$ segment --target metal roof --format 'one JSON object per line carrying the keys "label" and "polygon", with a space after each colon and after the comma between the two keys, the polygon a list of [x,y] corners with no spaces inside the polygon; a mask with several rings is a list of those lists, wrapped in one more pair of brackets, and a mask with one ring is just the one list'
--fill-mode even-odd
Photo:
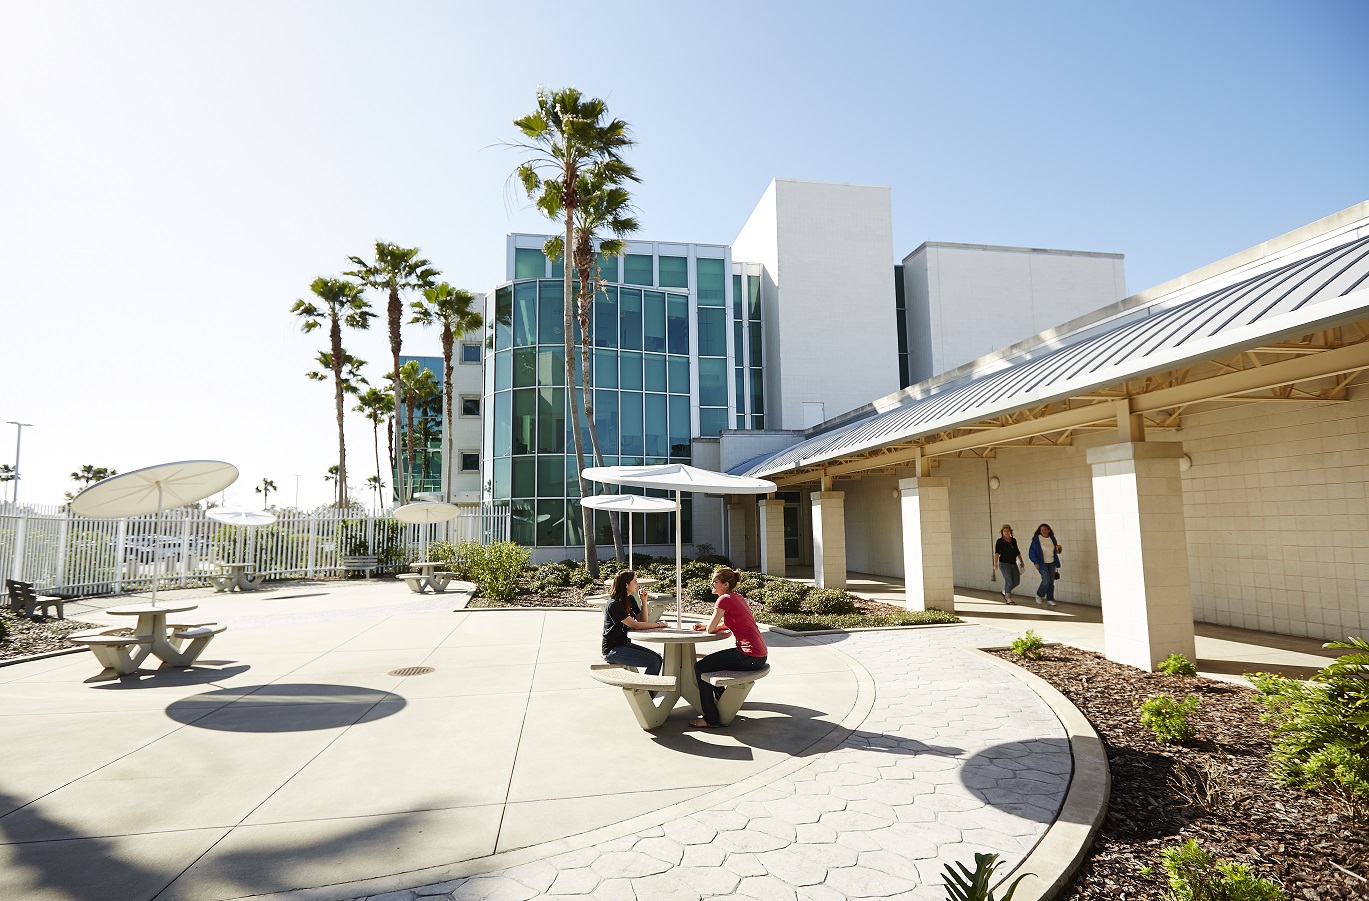
{"label": "metal roof", "polygon": [[1085,332],[1061,339],[1069,343],[1034,357],[1002,361],[1004,369],[944,388],[821,434],[762,459],[740,465],[734,473],[763,477],[971,424],[1047,402],[1086,393],[1137,378],[1365,317],[1369,312],[1369,238],[1367,234],[1196,296],[1202,286],[1184,290],[1181,297],[1160,301],[1131,313],[1104,331]]}

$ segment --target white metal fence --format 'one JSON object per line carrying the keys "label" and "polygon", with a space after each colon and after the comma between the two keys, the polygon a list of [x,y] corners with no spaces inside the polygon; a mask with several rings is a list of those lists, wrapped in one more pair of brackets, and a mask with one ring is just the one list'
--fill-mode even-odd
{"label": "white metal fence", "polygon": [[387,514],[329,510],[307,513],[285,513],[272,526],[229,526],[209,519],[203,509],[177,509],[164,512],[159,529],[154,516],[113,519],[77,517],[64,507],[0,504],[0,577],[30,582],[45,593],[79,597],[148,589],[156,577],[160,587],[201,585],[226,562],[249,562],[267,578],[316,578],[341,575],[343,556],[375,555],[383,571],[398,571],[422,555],[426,546],[437,541],[491,543],[510,539],[509,507],[473,507],[450,522],[425,525],[400,523]]}

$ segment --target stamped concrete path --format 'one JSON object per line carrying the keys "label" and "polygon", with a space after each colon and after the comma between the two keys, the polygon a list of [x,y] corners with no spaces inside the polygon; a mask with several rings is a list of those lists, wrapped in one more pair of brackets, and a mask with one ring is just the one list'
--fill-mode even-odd
{"label": "stamped concrete path", "polygon": [[772,675],[757,685],[737,721],[722,731],[691,730],[683,707],[653,734],[639,730],[620,692],[588,679],[586,664],[597,657],[599,617],[594,611],[451,611],[452,599],[417,598],[394,583],[295,585],[239,597],[197,596],[196,619],[229,623],[197,668],[87,684],[96,667],[88,653],[0,667],[0,897],[34,901],[133,901],[513,899],[566,895],[611,899],[942,897],[941,865],[996,851],[1013,866],[1051,844],[1074,769],[1067,731],[1043,697],[998,662],[964,647],[1005,642],[1009,634],[979,624],[793,638],[770,632]]}

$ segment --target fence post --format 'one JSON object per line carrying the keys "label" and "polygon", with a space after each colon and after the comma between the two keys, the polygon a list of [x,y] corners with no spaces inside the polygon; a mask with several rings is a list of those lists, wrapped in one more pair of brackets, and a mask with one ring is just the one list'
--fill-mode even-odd
{"label": "fence post", "polygon": [[191,528],[191,513],[187,510],[182,521],[180,554],[179,555],[179,574],[178,581],[181,588],[186,587],[189,564],[189,540]]}
{"label": "fence post", "polygon": [[64,587],[66,579],[66,564],[72,513],[69,507],[64,509],[58,545],[58,558],[55,570],[56,576],[52,586],[54,589]]}
{"label": "fence post", "polygon": [[116,536],[116,558],[117,564],[113,584],[114,594],[122,594],[123,586],[123,577],[125,565],[125,546],[127,538],[127,518],[121,518],[117,521]]}
{"label": "fence post", "polygon": [[315,512],[309,515],[309,526],[306,569],[306,578],[311,580],[315,578],[319,513]]}
{"label": "fence post", "polygon": [[25,541],[28,518],[28,510],[21,510],[16,532],[12,570],[14,574],[12,578],[16,581],[25,581]]}

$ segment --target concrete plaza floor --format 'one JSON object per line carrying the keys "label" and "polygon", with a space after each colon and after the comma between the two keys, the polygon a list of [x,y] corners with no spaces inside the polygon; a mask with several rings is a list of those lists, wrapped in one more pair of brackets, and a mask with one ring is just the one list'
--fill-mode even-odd
{"label": "concrete plaza floor", "polygon": [[[654,734],[639,730],[620,692],[588,679],[587,664],[597,659],[599,616],[594,610],[454,611],[459,596],[416,596],[394,581],[295,584],[243,595],[174,592],[201,605],[188,619],[229,624],[192,671],[149,671],[114,682],[87,683],[98,667],[87,653],[0,667],[0,745],[9,751],[0,773],[0,898],[212,901],[251,897],[301,901],[528,898],[578,893],[607,901],[654,898],[942,898],[941,866],[990,850],[1042,874],[1061,844],[1082,844],[1090,824],[1065,795],[1086,783],[1096,807],[1105,793],[1073,741],[1081,727],[1037,685],[968,647],[1004,643],[1028,625],[1087,627],[1086,614],[959,597],[968,625],[793,638],[770,632],[772,675],[758,684],[733,727],[711,732],[690,730],[684,706]],[[100,609],[128,598],[69,606],[71,618],[119,623]],[[853,591],[894,590],[857,577]],[[394,675],[403,667],[432,667],[424,675]]]}

